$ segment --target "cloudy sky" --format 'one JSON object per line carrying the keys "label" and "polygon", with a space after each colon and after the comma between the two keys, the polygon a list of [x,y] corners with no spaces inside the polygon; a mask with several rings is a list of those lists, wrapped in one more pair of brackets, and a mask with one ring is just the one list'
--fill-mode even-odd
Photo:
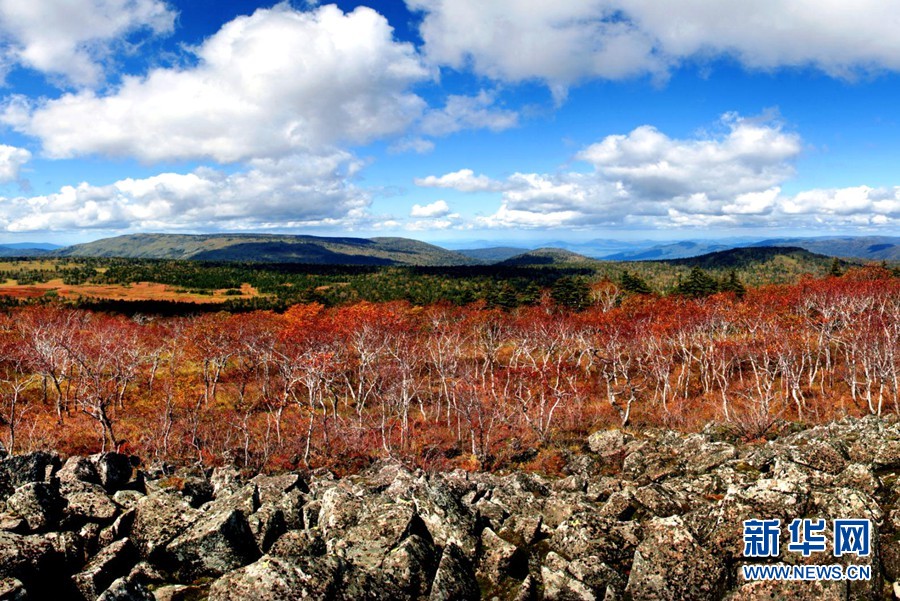
{"label": "cloudy sky", "polygon": [[33,240],[66,243],[137,231],[197,232],[236,231],[408,236],[437,242],[618,239],[665,239],[831,233],[896,234],[900,214],[900,7],[895,0],[492,0],[387,0],[322,4],[301,0],[276,4],[251,0],[0,0],[0,242]]}

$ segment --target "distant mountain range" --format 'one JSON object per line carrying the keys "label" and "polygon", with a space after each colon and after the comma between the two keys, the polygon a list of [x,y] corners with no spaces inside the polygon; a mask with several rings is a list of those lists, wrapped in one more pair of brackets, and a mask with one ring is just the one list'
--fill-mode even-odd
{"label": "distant mountain range", "polygon": [[875,260],[900,261],[900,237],[872,236],[868,237],[846,237],[773,239],[760,241],[747,246],[791,246],[803,248],[812,252],[836,257]]}
{"label": "distant mountain range", "polygon": [[646,248],[620,252],[600,257],[606,260],[621,261],[659,260],[687,258],[733,248],[754,247],[786,247],[801,248],[814,253],[834,257],[881,261],[900,261],[900,237],[871,236],[865,237],[777,238],[748,242],[728,244],[717,241],[686,241],[656,245]]}
{"label": "distant mountain range", "polygon": [[[593,262],[676,261],[742,248],[790,248],[788,255],[802,249],[815,254],[849,259],[900,261],[900,237],[877,236],[859,237],[775,238],[763,240],[734,239],[728,240],[691,240],[667,243],[606,241],[598,240],[576,243],[557,241],[548,246],[532,249],[514,246],[490,246],[452,250],[408,238],[386,237],[367,238],[256,234],[131,234],[65,247],[44,243],[0,244],[0,258],[53,256],[60,257],[109,257],[258,262],[290,262],[320,264],[442,266],[500,264],[509,266],[530,265],[589,264]],[[715,255],[721,257],[742,256],[738,255]],[[619,252],[607,252],[617,247]]]}
{"label": "distant mountain range", "polygon": [[34,242],[36,243],[27,242],[23,243],[14,243],[0,244],[0,258],[21,257],[32,257],[46,255],[52,251],[62,247],[53,244]]}
{"label": "distant mountain range", "polygon": [[646,249],[621,252],[601,257],[605,260],[614,261],[632,261],[655,260],[678,259],[702,255],[728,249],[733,247],[721,243],[711,242],[679,241],[674,243],[659,245]]}
{"label": "distant mountain range", "polygon": [[735,248],[704,254],[699,256],[665,260],[659,261],[667,264],[706,269],[740,269],[754,264],[769,263],[776,260],[790,260],[796,263],[815,264],[824,267],[830,264],[834,259],[828,256],[817,253],[813,253],[803,248],[784,246],[756,246],[752,247]]}
{"label": "distant mountain range", "polygon": [[270,263],[289,262],[319,264],[441,266],[498,264],[508,266],[524,266],[598,263],[595,259],[560,248],[543,248],[532,250],[510,247],[499,247],[453,251],[415,240],[403,238],[366,238],[241,234],[184,235],[180,234],[133,234],[98,240],[51,251],[53,256],[66,257],[108,257],[216,261],[236,261]]}
{"label": "distant mountain range", "polygon": [[486,262],[494,262],[503,261],[524,253],[529,252],[529,248],[499,246],[501,247],[493,247],[466,249],[462,249],[455,251],[459,253],[476,260]]}
{"label": "distant mountain range", "polygon": [[73,257],[109,257],[200,260],[209,261],[286,262],[320,264],[385,265],[468,265],[480,262],[462,254],[416,240],[401,238],[365,238],[243,234],[186,235],[178,234],[134,234],[99,240],[53,251],[54,256]]}

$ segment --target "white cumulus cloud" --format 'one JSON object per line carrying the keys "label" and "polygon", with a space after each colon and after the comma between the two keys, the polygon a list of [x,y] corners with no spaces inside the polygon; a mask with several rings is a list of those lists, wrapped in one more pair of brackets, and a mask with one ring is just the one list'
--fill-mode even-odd
{"label": "white cumulus cloud", "polygon": [[611,135],[581,151],[575,158],[593,165],[593,173],[565,172],[557,174],[516,173],[503,182],[502,205],[495,214],[480,219],[483,225],[506,227],[577,227],[630,225],[656,227],[718,222],[739,225],[759,216],[770,219],[781,204],[780,185],[794,174],[793,161],[802,151],[801,138],[771,119],[746,119],[734,114],[725,114],[715,130],[690,139],[673,139],[651,126],[642,126],[625,135]]}
{"label": "white cumulus cloud", "polygon": [[107,94],[83,91],[36,103],[20,97],[7,102],[2,119],[20,132],[39,138],[47,157],[64,158],[94,154],[137,158],[146,162],[186,159],[212,159],[223,163],[283,156],[299,152],[316,152],[344,143],[359,144],[403,131],[425,111],[425,102],[408,88],[432,76],[411,44],[394,41],[392,28],[383,16],[364,6],[346,14],[332,4],[306,13],[283,4],[232,20],[196,49],[198,65],[187,68],[156,68],[143,77],[125,77],[121,85]]}
{"label": "white cumulus cloud", "polygon": [[431,218],[444,217],[450,213],[450,209],[447,203],[443,200],[438,200],[434,202],[426,205],[413,204],[410,213],[410,217]]}
{"label": "white cumulus cloud", "polygon": [[469,169],[461,169],[461,170],[440,176],[431,175],[423,178],[415,178],[414,183],[419,186],[424,187],[453,189],[458,191],[465,192],[496,191],[503,187],[503,182],[498,182],[484,175],[475,175],[473,170]]}
{"label": "white cumulus cloud", "polygon": [[162,0],[0,0],[0,54],[7,69],[14,65],[20,65],[46,73],[78,86],[90,86],[103,81],[106,60],[117,45],[121,45],[127,36],[143,30],[153,34],[164,34],[172,31],[176,13]]}
{"label": "white cumulus cloud", "polygon": [[28,150],[7,145],[0,145],[0,182],[6,182],[18,180],[21,167],[31,159],[31,154]]}
{"label": "white cumulus cloud", "polygon": [[464,129],[488,129],[492,131],[500,131],[517,126],[519,117],[515,111],[494,107],[495,101],[494,95],[482,90],[477,96],[450,95],[444,108],[431,110],[425,114],[419,127],[423,134],[431,136],[441,136],[451,134]]}
{"label": "white cumulus cloud", "polygon": [[873,69],[900,70],[900,38],[895,34],[900,23],[896,4],[885,0],[786,0],[714,0],[669,0],[662,6],[658,0],[556,0],[552,2],[523,2],[519,0],[405,0],[408,7],[423,14],[420,30],[427,56],[436,63],[459,69],[471,68],[477,73],[499,80],[516,82],[534,79],[546,82],[560,99],[570,85],[589,78],[617,79],[648,74],[663,78],[675,65],[724,56],[733,57],[749,68],[769,69],[790,66],[810,66],[842,78]]}
{"label": "white cumulus cloud", "polygon": [[741,194],[763,190],[778,184],[795,174],[791,162],[802,150],[799,136],[782,130],[778,124],[741,118],[733,114],[725,114],[721,123],[727,130],[726,135],[687,140],[672,139],[651,126],[640,126],[627,135],[612,135],[584,150],[576,157],[592,164],[600,176],[609,181],[619,182],[633,194],[643,198],[669,198],[701,192],[719,198],[729,198]]}
{"label": "white cumulus cloud", "polygon": [[64,187],[56,193],[30,197],[0,198],[0,228],[8,232],[63,231],[87,229],[153,231],[183,229],[188,230],[302,228],[326,226],[351,228],[368,219],[367,209],[371,201],[368,194],[347,182],[360,166],[350,154],[338,153],[320,156],[294,156],[278,159],[257,160],[246,170],[231,174],[204,167],[190,173],[163,173],[149,178],[120,180],[108,185],[94,185],[87,183]]}

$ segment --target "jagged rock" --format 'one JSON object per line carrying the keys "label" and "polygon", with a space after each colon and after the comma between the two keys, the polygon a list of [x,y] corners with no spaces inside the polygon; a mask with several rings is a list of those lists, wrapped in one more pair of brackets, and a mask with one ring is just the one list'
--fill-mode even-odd
{"label": "jagged rock", "polygon": [[704,548],[689,531],[680,517],[673,516],[668,518],[653,518],[644,525],[644,538],[636,550],[626,592],[636,599],[675,601],[682,599],[703,600],[719,600],[723,594],[726,576],[723,562]]}
{"label": "jagged rock", "polygon": [[303,504],[301,511],[301,527],[306,528],[313,528],[318,526],[319,522],[319,516],[321,509],[321,502],[317,500],[313,500]]}
{"label": "jagged rock", "polygon": [[620,521],[626,521],[631,520],[642,507],[635,497],[634,493],[634,489],[628,488],[613,493],[599,511],[599,515],[606,517],[610,517]]}
{"label": "jagged rock", "polygon": [[341,562],[334,557],[304,558],[288,559],[266,555],[254,563],[226,574],[211,584],[209,592],[209,601],[243,601],[250,598],[256,601],[281,601],[286,599],[305,600],[325,600],[338,598]]}
{"label": "jagged rock", "polygon": [[87,458],[78,456],[74,456],[67,459],[56,475],[61,483],[72,482],[86,482],[99,485],[101,483],[100,476],[94,462]]}
{"label": "jagged rock", "polygon": [[431,587],[429,601],[475,601],[481,598],[479,587],[474,570],[470,561],[458,546],[452,543],[444,547]]}
{"label": "jagged rock", "polygon": [[15,578],[4,578],[0,580],[0,601],[28,601],[28,595],[23,583]]}
{"label": "jagged rock", "polygon": [[60,495],[58,485],[45,482],[30,482],[18,488],[7,500],[7,508],[26,521],[29,530],[33,532],[48,530],[56,526],[62,517],[66,502]]}
{"label": "jagged rock", "polygon": [[[101,598],[146,599],[150,586],[158,599],[204,598],[209,587],[210,598],[461,599],[621,599],[692,599],[829,598],[878,599],[900,576],[900,504],[900,419],[865,418],[809,428],[783,426],[770,441],[741,444],[732,436],[645,431],[636,439],[617,431],[595,435],[592,454],[566,456],[568,475],[557,479],[522,473],[502,475],[479,472],[425,473],[392,461],[380,462],[362,473],[338,479],[330,472],[257,476],[246,482],[230,467],[208,472],[200,467],[152,470],[146,496],[136,477],[112,474],[134,471],[138,461],[114,454],[68,459],[62,469],[53,454],[0,458],[0,582],[9,582],[11,595],[29,594],[29,598],[80,598],[74,581],[90,599],[109,583]],[[775,561],[795,561],[786,548],[786,527],[793,518],[868,517],[873,523],[873,551],[871,557],[813,558],[871,566],[874,578],[865,583],[748,583],[739,578],[743,547],[742,522],[749,517],[782,519],[782,556]],[[104,571],[108,555],[133,543],[131,558],[120,568]],[[18,513],[53,513],[52,504],[43,502],[58,489],[58,518],[24,520]],[[17,535],[35,527],[44,534]]]}
{"label": "jagged rock", "polygon": [[505,521],[503,527],[498,534],[504,539],[510,541],[519,546],[526,547],[534,544],[540,534],[543,523],[543,518],[541,515],[533,516],[520,516],[516,515],[511,517]]}
{"label": "jagged rock", "polygon": [[586,479],[579,475],[571,475],[551,483],[551,489],[557,492],[575,492],[582,493],[587,491],[588,483]]}
{"label": "jagged rock", "polygon": [[622,464],[622,475],[640,484],[644,485],[653,482],[659,482],[671,476],[681,474],[681,462],[683,457],[676,449],[660,444],[656,441],[643,441],[640,445],[635,447],[625,458]]}
{"label": "jagged rock", "polygon": [[737,451],[733,445],[723,442],[711,442],[702,437],[693,439],[693,444],[689,443],[685,444],[682,451],[689,459],[685,463],[685,472],[693,474],[704,474],[733,459],[737,456]]}
{"label": "jagged rock", "polygon": [[544,599],[548,601],[596,601],[598,598],[591,589],[583,583],[572,577],[567,572],[552,570],[546,566],[542,566],[541,571],[541,576],[544,586]]}
{"label": "jagged rock", "polygon": [[567,572],[577,580],[587,585],[598,599],[613,598],[620,597],[624,591],[626,584],[622,576],[612,568],[595,556],[587,556],[573,559],[567,566]]}
{"label": "jagged rock", "polygon": [[287,473],[272,476],[258,475],[250,480],[257,487],[260,503],[263,504],[268,503],[277,504],[286,494],[296,490],[301,493],[305,493],[309,492],[308,486],[304,479],[298,474],[294,473]]}
{"label": "jagged rock", "polygon": [[613,493],[622,489],[624,485],[621,479],[608,476],[603,476],[589,481],[586,493],[589,500],[603,502],[607,500]]}
{"label": "jagged rock", "polygon": [[493,582],[499,582],[506,578],[511,577],[521,580],[527,575],[527,555],[515,545],[504,540],[489,528],[485,528],[482,533],[481,540],[481,557],[478,567],[478,573],[482,574],[489,580]]}
{"label": "jagged rock", "polygon": [[[436,566],[433,538],[423,519],[417,512],[416,502],[401,497],[401,486],[377,493],[369,492],[359,484],[352,485],[348,483],[327,489],[322,494],[319,524],[329,553],[346,561],[347,567],[342,581],[347,598],[355,598],[373,591],[374,598],[390,599],[407,597],[422,587],[422,582],[428,581]],[[409,481],[402,486],[402,494],[409,493]],[[390,571],[379,566],[390,566]]]}
{"label": "jagged rock", "polygon": [[806,515],[809,502],[810,490],[806,482],[777,478],[779,479],[760,479],[747,486],[731,486],[718,505],[708,525],[703,528],[711,531],[708,539],[715,552],[721,552],[732,558],[741,556],[743,548],[743,521],[750,516],[755,519],[781,519],[784,524],[796,517]]}
{"label": "jagged rock", "polygon": [[248,524],[253,535],[257,545],[261,552],[266,553],[274,543],[283,533],[287,531],[287,527],[283,510],[271,503],[268,503],[261,506],[258,511],[254,513],[247,518]]}
{"label": "jagged rock", "polygon": [[881,484],[871,468],[866,465],[855,463],[851,463],[835,478],[835,484],[847,488],[859,489],[869,495],[875,495],[881,487]]}
{"label": "jagged rock", "polygon": [[680,515],[687,512],[689,505],[689,500],[687,496],[676,488],[667,484],[661,485],[651,484],[634,490],[634,498],[651,516],[662,517],[668,517],[672,515]]}
{"label": "jagged rock", "polygon": [[514,601],[538,601],[540,588],[538,582],[529,574],[521,583],[515,596]]}
{"label": "jagged rock", "polygon": [[[483,497],[476,502],[474,508],[484,524],[492,528],[500,529],[504,523],[510,516],[509,510],[501,504],[487,497]],[[467,545],[467,553],[470,549],[474,552],[474,542],[471,546]]]}
{"label": "jagged rock", "polygon": [[144,493],[132,490],[121,490],[113,493],[113,501],[126,509],[131,509],[135,507],[140,500],[146,496]]}
{"label": "jagged rock", "polygon": [[7,494],[2,494],[4,490],[0,490],[0,497],[4,498],[16,488],[31,482],[45,482],[60,466],[60,458],[55,454],[38,451],[29,454],[8,456],[0,461],[0,473],[5,476],[0,482],[5,482],[8,489]]}
{"label": "jagged rock", "polygon": [[850,446],[847,453],[854,462],[871,464],[874,469],[879,470],[895,469],[900,468],[900,440],[895,439],[891,440],[860,440]]}
{"label": "jagged rock", "polygon": [[594,432],[588,437],[587,444],[591,451],[605,459],[618,458],[620,461],[624,454],[626,443],[631,439],[631,435],[626,437],[625,433],[617,429]]}
{"label": "jagged rock", "polygon": [[72,528],[85,522],[109,523],[115,519],[119,511],[119,507],[108,497],[104,488],[100,485],[80,480],[69,480],[60,482],[60,493],[65,499],[67,503],[64,512],[63,520]]}
{"label": "jagged rock", "polygon": [[[285,524],[285,528],[289,530],[296,529],[305,529],[307,523],[304,518],[305,510],[305,494],[298,489],[295,489],[283,494],[279,500],[275,501],[274,506],[281,510]],[[264,502],[261,506],[268,504],[273,504],[272,502]]]}
{"label": "jagged rock", "polygon": [[237,510],[243,513],[245,517],[251,515],[259,509],[260,505],[259,493],[256,485],[251,483],[229,493],[226,493],[226,489],[222,489],[215,499],[208,503],[202,508],[204,512],[209,513]]}
{"label": "jagged rock", "polygon": [[417,513],[426,526],[436,544],[440,546],[455,544],[468,553],[474,553],[478,540],[475,515],[463,506],[450,484],[444,478],[433,478],[428,481],[420,479],[409,489],[408,496],[415,505]]}
{"label": "jagged rock", "polygon": [[383,591],[388,599],[394,598],[399,599],[403,598],[420,599],[426,595],[435,573],[437,566],[437,561],[434,544],[430,537],[412,534],[402,540],[399,545],[388,553],[381,565],[381,573],[383,585]]}
{"label": "jagged rock", "polygon": [[148,562],[142,561],[134,566],[126,578],[127,581],[140,584],[146,587],[156,587],[166,582],[168,578],[160,570]]}
{"label": "jagged rock", "polygon": [[117,517],[113,524],[103,529],[98,536],[98,544],[102,547],[107,545],[126,536],[130,532],[133,525],[136,513],[134,509],[129,509]]}
{"label": "jagged rock", "polygon": [[641,525],[636,522],[622,522],[597,515],[596,512],[583,512],[575,515],[558,527],[552,534],[549,541],[550,548],[564,557],[574,558],[592,555],[618,570],[624,571],[630,568],[632,557],[642,537]]}
{"label": "jagged rock", "polygon": [[131,457],[119,453],[109,452],[90,456],[89,459],[94,465],[99,476],[100,484],[108,491],[112,493],[125,487],[129,484],[134,473],[134,467]]}
{"label": "jagged rock", "polygon": [[66,561],[50,540],[38,535],[30,535],[24,536],[10,533],[0,532],[0,578],[13,578],[22,582],[30,594],[38,598],[41,593],[51,594],[57,590],[56,586],[60,574],[66,574]]}
{"label": "jagged rock", "polygon": [[213,487],[215,497],[222,495],[229,495],[235,493],[242,487],[241,478],[239,472],[232,467],[218,467],[213,470],[210,480]]}
{"label": "jagged rock", "polygon": [[81,572],[73,577],[76,586],[86,599],[94,599],[109,587],[117,578],[127,575],[138,559],[138,551],[128,538],[115,542],[101,550],[84,568]]}
{"label": "jagged rock", "polygon": [[243,511],[236,509],[228,511],[219,511],[202,517],[167,545],[166,552],[174,563],[175,570],[182,581],[189,582],[199,577],[219,576],[237,568],[251,563],[259,557],[260,553]]}
{"label": "jagged rock", "polygon": [[136,504],[134,521],[131,531],[131,538],[144,558],[151,558],[157,555],[173,539],[200,517],[201,512],[193,508],[178,495],[173,493],[154,493],[143,498]]}
{"label": "jagged rock", "polygon": [[214,499],[214,489],[212,483],[204,477],[190,476],[181,481],[180,487],[180,491],[182,495],[192,507],[199,508]]}
{"label": "jagged rock", "polygon": [[22,518],[18,516],[5,513],[0,516],[0,531],[12,532],[22,534],[28,533],[28,523]]}
{"label": "jagged rock", "polygon": [[280,537],[277,540],[271,547],[268,552],[269,555],[286,558],[320,556],[325,555],[327,551],[326,543],[317,530],[290,530]]}
{"label": "jagged rock", "polygon": [[130,581],[125,578],[119,578],[113,582],[107,590],[97,597],[97,601],[155,601],[153,594],[145,587],[141,584]]}
{"label": "jagged rock", "polygon": [[154,589],[153,593],[155,601],[191,601],[202,597],[202,591],[201,587],[182,585],[166,585]]}
{"label": "jagged rock", "polygon": [[84,546],[88,555],[92,555],[102,546],[99,541],[103,528],[100,524],[92,522],[88,522],[81,527],[78,531],[78,535],[84,542]]}
{"label": "jagged rock", "polygon": [[61,532],[51,532],[40,535],[42,539],[48,542],[52,547],[56,553],[56,557],[62,562],[62,567],[65,572],[71,573],[81,568],[89,555],[94,551],[89,548],[88,542],[80,534],[67,531]]}

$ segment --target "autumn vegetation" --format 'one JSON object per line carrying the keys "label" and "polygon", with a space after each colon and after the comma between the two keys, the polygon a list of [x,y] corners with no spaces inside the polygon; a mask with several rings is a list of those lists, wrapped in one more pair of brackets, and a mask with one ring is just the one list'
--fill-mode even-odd
{"label": "autumn vegetation", "polygon": [[[284,311],[221,312],[179,317],[126,316],[48,304],[10,308],[0,316],[0,438],[7,449],[16,452],[45,448],[69,454],[117,449],[168,462],[234,463],[252,470],[326,466],[341,472],[352,471],[379,457],[394,456],[430,468],[555,468],[561,454],[590,431],[604,427],[699,429],[714,420],[748,439],[763,437],[779,419],[818,422],[850,415],[900,413],[900,280],[888,271],[873,267],[851,270],[841,277],[808,278],[794,284],[750,287],[693,298],[691,294],[661,296],[628,292],[619,281],[594,281],[585,290],[545,289],[536,304],[506,310],[481,301],[464,305],[359,302],[330,307],[317,303],[296,304]],[[588,294],[583,307],[566,307],[566,294]]]}

